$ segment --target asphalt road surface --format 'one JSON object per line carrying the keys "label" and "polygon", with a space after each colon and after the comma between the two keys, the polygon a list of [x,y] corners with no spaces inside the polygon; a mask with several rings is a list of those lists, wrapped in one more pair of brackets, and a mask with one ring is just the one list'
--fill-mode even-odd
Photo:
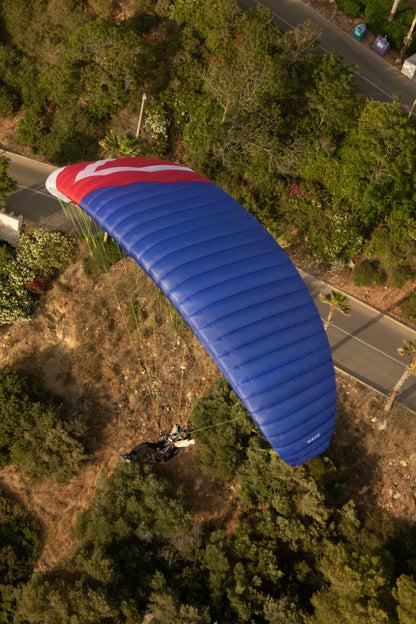
{"label": "asphalt road surface", "polygon": [[18,190],[9,196],[6,202],[6,212],[15,216],[23,215],[24,221],[38,225],[42,224],[56,230],[67,232],[73,230],[72,226],[66,218],[57,200],[50,195],[44,186],[47,176],[54,171],[56,167],[1,150],[0,155],[6,156],[10,161],[9,176],[18,183]]}
{"label": "asphalt road surface", "polygon": [[239,0],[240,7],[246,9],[259,3],[272,9],[274,20],[283,31],[289,30],[309,20],[319,25],[322,33],[320,40],[319,51],[323,53],[330,52],[343,56],[351,65],[357,65],[360,73],[357,77],[358,90],[361,94],[380,101],[390,102],[395,94],[401,94],[403,105],[411,107],[416,97],[416,81],[411,80],[402,74],[400,70],[391,65],[374,51],[366,47],[363,43],[356,40],[327,20],[320,14],[299,0],[263,0],[259,2],[251,0]]}
{"label": "asphalt road surface", "polygon": [[[352,314],[348,317],[336,312],[333,321],[328,330],[328,337],[331,347],[334,364],[343,371],[348,373],[384,394],[388,394],[407,366],[409,359],[401,357],[397,352],[397,348],[403,346],[403,340],[416,341],[416,331],[409,328],[365,304],[349,296],[349,304],[352,309]],[[319,297],[320,292],[329,293],[333,288],[307,274],[302,272],[302,276],[313,297],[322,318],[327,318],[329,306],[321,303]],[[412,375],[407,381],[400,396],[397,401],[416,412],[416,386],[415,379]]]}

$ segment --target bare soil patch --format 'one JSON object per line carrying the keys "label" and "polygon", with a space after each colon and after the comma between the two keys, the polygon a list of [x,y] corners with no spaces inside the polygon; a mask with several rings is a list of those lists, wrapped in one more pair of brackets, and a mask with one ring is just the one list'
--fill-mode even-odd
{"label": "bare soil patch", "polygon": [[[119,460],[119,454],[128,451],[141,441],[157,439],[160,427],[168,431],[175,422],[186,422],[192,403],[205,393],[219,375],[217,369],[200,344],[174,313],[150,281],[133,262],[128,261],[112,268],[110,281],[104,274],[93,280],[86,278],[80,262],[74,265],[58,279],[39,306],[35,319],[29,322],[0,328],[0,366],[9,365],[42,378],[47,388],[86,416],[89,427],[89,445],[92,457],[84,472],[66,484],[57,485],[52,479],[33,484],[13,465],[0,472],[0,485],[15,494],[40,522],[43,528],[45,545],[38,564],[40,570],[52,569],[64,557],[70,554],[74,543],[72,528],[77,513],[87,507],[97,486],[97,478],[101,473],[109,474]],[[203,476],[199,475],[190,450],[185,449],[172,462],[181,482],[200,513],[218,514],[227,496],[223,491],[220,496]],[[131,337],[125,327],[127,302],[133,298],[142,315],[140,336],[129,318]],[[135,285],[134,295],[125,289],[126,279],[133,280]],[[180,467],[186,465],[191,464],[182,474]]]}

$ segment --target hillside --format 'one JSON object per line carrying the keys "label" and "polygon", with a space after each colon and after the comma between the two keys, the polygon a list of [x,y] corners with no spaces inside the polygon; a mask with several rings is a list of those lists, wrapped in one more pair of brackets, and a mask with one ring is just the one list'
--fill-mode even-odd
{"label": "hillside", "polygon": [[[159,428],[155,406],[158,401],[161,428],[168,430],[174,422],[186,422],[192,403],[206,392],[219,375],[217,369],[193,335],[175,315],[147,277],[130,262],[120,262],[112,267],[109,278],[103,274],[87,278],[81,259],[59,278],[42,301],[33,322],[4,327],[0,331],[0,366],[7,364],[42,377],[47,387],[85,415],[90,428],[89,441],[91,460],[82,474],[61,486],[48,479],[33,485],[12,465],[1,471],[1,485],[13,493],[40,522],[44,533],[44,547],[36,569],[43,571],[53,569],[64,557],[69,556],[75,543],[71,530],[77,513],[90,505],[100,473],[109,474],[119,460],[119,454],[130,449],[143,439],[156,439]],[[386,512],[385,517],[413,524],[416,512],[416,433],[413,414],[396,404],[386,421],[382,410],[383,400],[378,393],[338,373],[339,408],[333,446],[346,465],[347,480],[357,504],[367,510],[380,508]],[[164,469],[185,491],[197,514],[206,519],[227,514],[230,492],[219,488],[201,472],[190,449],[186,449]],[[130,340],[124,328],[123,311],[133,298],[140,308],[142,316],[140,332],[143,339],[143,352],[134,355],[136,340]],[[130,285],[136,283],[133,293],[126,288],[126,276]]]}

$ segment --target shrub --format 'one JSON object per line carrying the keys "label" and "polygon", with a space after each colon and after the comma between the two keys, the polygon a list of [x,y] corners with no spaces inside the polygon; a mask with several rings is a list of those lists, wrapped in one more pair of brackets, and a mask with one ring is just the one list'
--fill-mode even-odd
{"label": "shrub", "polygon": [[[252,433],[254,426],[237,397],[225,380],[221,380],[213,386],[208,396],[198,401],[192,411],[192,418],[196,429],[195,436],[197,444],[196,451],[204,471],[226,482],[230,481],[236,474],[241,464],[245,461],[248,439]],[[226,426],[219,426],[223,421],[227,422]]]}
{"label": "shrub", "polygon": [[[403,44],[403,41],[410,27],[414,14],[414,10],[404,2],[400,3],[395,16],[392,22],[387,22],[389,17],[392,5],[392,0],[367,0],[364,15],[364,20],[368,28],[377,35],[386,36],[392,48],[400,50]],[[413,51],[413,45],[410,45],[409,52]]]}
{"label": "shrub", "polygon": [[18,435],[10,448],[10,462],[19,465],[30,478],[38,479],[44,476],[52,476],[58,482],[64,482],[78,472],[85,461],[87,456],[83,442],[86,432],[85,424],[81,416],[69,414],[67,409],[62,405],[53,405],[34,403],[31,408],[30,417],[26,419],[22,418],[18,428]]}
{"label": "shrub", "polygon": [[402,311],[408,318],[411,322],[416,322],[416,290],[410,296],[401,303],[400,307]]}
{"label": "shrub", "polygon": [[39,142],[39,154],[44,159],[59,166],[64,166],[71,162],[94,160],[99,157],[100,150],[99,145],[99,140],[104,133],[104,126],[92,118],[82,107],[78,109],[62,110],[56,111],[48,128],[41,136]]}
{"label": "shrub", "polygon": [[357,286],[380,285],[384,284],[386,280],[386,275],[384,271],[380,266],[380,263],[376,260],[367,260],[357,265],[354,269],[354,281]]}
{"label": "shrub", "polygon": [[[5,271],[0,272],[0,325],[30,320],[33,316],[33,310],[34,298],[25,287],[23,283],[13,284],[10,279],[10,274]],[[6,266],[9,268],[13,266],[11,262]]]}
{"label": "shrub", "polygon": [[4,265],[0,265],[0,325],[29,320],[33,317],[33,308],[36,301],[36,296],[42,294],[46,289],[50,278],[66,268],[72,260],[74,251],[74,242],[63,234],[44,229],[40,229],[34,232],[23,234],[15,258],[11,254]]}
{"label": "shrub", "polygon": [[35,106],[24,113],[24,114],[17,124],[16,138],[18,142],[24,145],[35,146],[38,142],[45,131],[44,125],[42,121],[42,113],[39,106]]}
{"label": "shrub", "polygon": [[0,467],[12,462],[21,466],[29,477],[36,478],[46,475],[54,477],[58,481],[62,481],[78,471],[86,458],[84,443],[86,429],[81,417],[72,413],[53,396],[45,391],[39,381],[16,371],[10,367],[5,367],[0,370]]}
{"label": "shrub", "polygon": [[359,17],[361,14],[363,6],[363,3],[358,0],[335,0],[338,7],[342,12],[351,17]]}
{"label": "shrub", "polygon": [[44,279],[50,278],[62,271],[72,262],[74,251],[74,244],[72,240],[63,234],[46,229],[39,229],[34,232],[26,233],[22,235],[16,257],[17,262],[26,281],[33,280],[37,277]]}
{"label": "shrub", "polygon": [[0,241],[0,274],[4,268],[4,267],[14,256],[14,251],[11,245],[5,241]]}
{"label": "shrub", "polygon": [[40,550],[40,541],[37,529],[25,514],[21,507],[4,493],[0,492],[0,621],[5,623],[13,620],[13,613],[15,609],[15,600],[14,589],[17,584],[27,581],[32,573],[33,567]]}
{"label": "shrub", "polygon": [[409,281],[413,279],[413,273],[411,269],[407,266],[398,266],[392,270],[391,277],[391,282],[393,286],[399,288]]}
{"label": "shrub", "polygon": [[4,87],[0,87],[0,117],[3,118],[11,115],[14,111],[17,105],[17,99],[8,89]]}

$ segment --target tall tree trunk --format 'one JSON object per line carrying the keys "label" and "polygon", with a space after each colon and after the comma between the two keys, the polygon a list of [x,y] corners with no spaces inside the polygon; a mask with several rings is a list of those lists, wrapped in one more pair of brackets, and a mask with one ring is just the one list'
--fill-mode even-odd
{"label": "tall tree trunk", "polygon": [[409,377],[412,373],[412,363],[410,363],[408,367],[407,366],[402,375],[391,391],[384,407],[384,412],[389,412],[396,398],[400,392],[404,384]]}
{"label": "tall tree trunk", "polygon": [[394,0],[390,15],[389,16],[388,20],[390,23],[393,19],[396,13],[400,0]]}
{"label": "tall tree trunk", "polygon": [[406,51],[410,44],[411,43],[412,35],[416,25],[416,12],[415,15],[409,30],[404,40],[402,48],[400,52],[400,58],[403,62],[405,55]]}
{"label": "tall tree trunk", "polygon": [[327,317],[324,323],[324,328],[325,332],[327,331],[330,325],[332,318],[334,314],[335,311],[336,310],[331,307]]}

